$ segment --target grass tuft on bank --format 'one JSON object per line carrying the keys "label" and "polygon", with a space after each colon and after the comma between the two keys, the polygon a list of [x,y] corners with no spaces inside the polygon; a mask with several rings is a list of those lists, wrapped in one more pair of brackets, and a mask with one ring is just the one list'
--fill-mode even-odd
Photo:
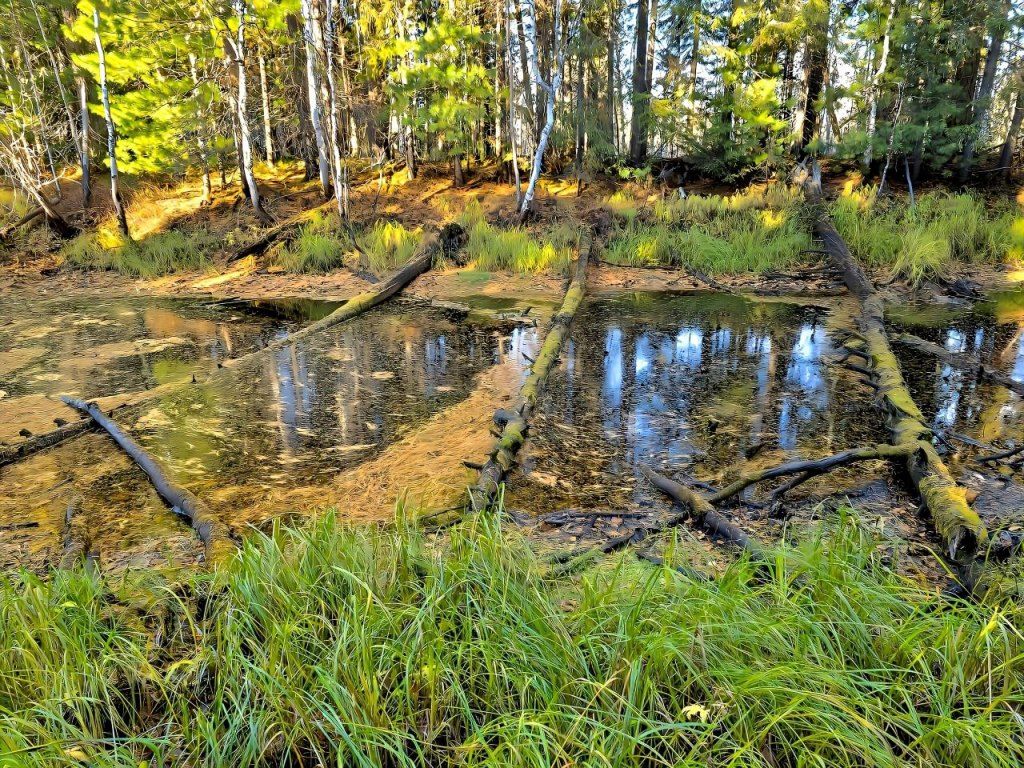
{"label": "grass tuft on bank", "polygon": [[627,205],[624,191],[610,198],[606,206],[617,215],[618,225],[606,248],[606,259],[613,264],[644,267],[655,266],[688,268],[711,274],[763,273],[788,268],[806,261],[803,251],[810,249],[809,223],[805,219],[798,194],[781,185],[770,185],[765,190],[757,189],[730,196],[689,196],[683,199],[668,197],[650,202],[634,198],[632,206]]}
{"label": "grass tuft on bank", "polygon": [[219,238],[209,231],[201,229],[188,232],[173,230],[154,234],[137,241],[126,241],[117,230],[105,225],[93,232],[84,233],[64,244],[59,253],[63,265],[74,269],[97,270],[111,270],[134,277],[150,278],[178,272],[203,270],[211,265],[210,255],[220,244]]}
{"label": "grass tuft on bank", "polygon": [[55,573],[48,581],[26,573],[0,577],[0,751],[20,766],[147,765],[640,766],[1013,766],[1024,760],[1024,609],[1016,599],[947,602],[896,574],[854,515],[800,548],[776,551],[775,568],[766,581],[753,581],[750,563],[736,563],[714,582],[703,584],[625,555],[572,581],[547,579],[543,564],[519,537],[485,516],[454,530],[444,543],[428,540],[409,524],[386,530],[347,528],[331,513],[305,526],[252,535],[236,560],[218,574],[197,574],[175,584],[142,572],[99,582],[85,572]]}
{"label": "grass tuft on bank", "polygon": [[995,265],[1006,262],[1019,263],[1024,257],[1024,220],[1019,205],[1007,200],[991,205],[977,195],[939,191],[918,194],[914,207],[905,199],[877,196],[875,186],[859,187],[848,186],[831,206],[831,214],[837,229],[849,246],[853,255],[869,266],[888,271],[891,277],[903,279],[916,284],[926,279],[950,277],[957,269],[972,264]]}
{"label": "grass tuft on bank", "polygon": [[559,222],[538,230],[521,227],[502,228],[488,223],[481,206],[476,200],[470,200],[455,221],[469,233],[463,256],[479,271],[502,271],[529,274],[549,271],[566,274],[575,257],[580,235],[579,225],[567,221]]}
{"label": "grass tuft on bank", "polygon": [[[317,211],[310,221],[302,226],[297,236],[278,256],[278,262],[286,271],[301,273],[324,273],[359,263],[361,255],[352,243],[352,239],[344,229],[337,213],[324,214]],[[365,255],[370,270],[377,274],[383,274],[405,264],[414,254],[423,236],[422,229],[408,229],[398,222],[387,220],[378,220],[368,227],[356,232],[355,239]]]}

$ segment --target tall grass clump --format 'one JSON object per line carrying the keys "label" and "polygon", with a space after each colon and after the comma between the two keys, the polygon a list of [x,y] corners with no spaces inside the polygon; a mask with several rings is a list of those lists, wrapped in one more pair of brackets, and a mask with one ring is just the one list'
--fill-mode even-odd
{"label": "tall grass clump", "polygon": [[1021,213],[1011,202],[990,206],[979,196],[967,193],[925,192],[917,196],[915,206],[893,198],[879,198],[874,187],[847,188],[832,205],[831,214],[838,230],[847,242],[855,256],[870,266],[889,271],[890,275],[917,283],[926,279],[947,277],[958,267],[968,264],[996,264],[1008,260],[1020,260],[1024,240]]}
{"label": "tall grass clump", "polygon": [[174,230],[152,234],[141,240],[126,241],[121,234],[111,227],[103,226],[95,232],[81,234],[64,245],[60,252],[62,263],[72,268],[85,269],[111,270],[134,277],[155,277],[177,272],[202,270],[211,264],[210,254],[219,244],[218,238],[207,230],[182,231]]}
{"label": "tall grass clump", "polygon": [[465,254],[468,261],[473,263],[476,269],[484,271],[506,271],[522,273],[534,273],[543,271],[566,272],[573,260],[579,237],[579,228],[567,223],[558,224],[539,234],[522,227],[503,229],[494,226],[481,219],[469,228],[469,237],[465,247]]}
{"label": "tall grass clump", "polygon": [[747,194],[728,197],[714,196],[706,197],[696,196],[655,203],[652,222],[631,221],[619,226],[606,247],[606,259],[613,263],[632,266],[657,266],[690,268],[710,274],[760,273],[787,268],[805,261],[803,252],[811,248],[808,224],[796,199],[791,193],[773,192],[766,196]]}
{"label": "tall grass clump", "polygon": [[401,223],[388,220],[377,220],[368,228],[355,234],[355,240],[363,254],[359,253],[335,212],[324,214],[317,211],[309,221],[302,225],[298,234],[279,255],[278,263],[289,272],[324,273],[343,267],[347,264],[363,261],[370,270],[377,273],[387,272],[407,262],[415,252],[422,237],[422,229],[408,230]]}
{"label": "tall grass clump", "polygon": [[751,564],[741,561],[713,582],[695,582],[666,567],[651,568],[627,556],[570,581],[553,581],[523,540],[486,516],[453,531],[445,543],[427,541],[413,527],[351,529],[329,514],[306,526],[253,535],[233,562],[219,573],[192,576],[186,585],[139,583],[142,575],[99,581],[84,573],[58,574],[48,581],[23,573],[0,579],[0,751],[20,766],[102,765],[311,766],[705,766],[954,767],[1008,768],[1024,761],[1024,637],[1024,610],[1017,599],[950,602],[894,573],[856,517],[794,549],[778,550],[768,578],[754,580]]}

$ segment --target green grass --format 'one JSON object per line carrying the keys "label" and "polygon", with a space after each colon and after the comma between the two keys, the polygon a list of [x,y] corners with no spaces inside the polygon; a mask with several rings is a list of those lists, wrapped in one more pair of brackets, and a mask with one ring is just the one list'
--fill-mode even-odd
{"label": "green grass", "polygon": [[154,234],[143,240],[127,242],[115,231],[103,226],[99,231],[82,234],[65,244],[59,252],[64,265],[78,269],[112,270],[135,277],[155,277],[177,272],[201,270],[210,265],[210,253],[219,245],[219,238],[205,230],[197,230],[186,233],[175,230]]}
{"label": "green grass", "polygon": [[837,228],[856,257],[872,267],[886,270],[893,276],[917,283],[925,279],[948,277],[958,268],[970,264],[996,264],[1006,261],[1019,261],[1024,251],[1024,224],[1019,207],[1009,201],[990,207],[978,195],[928,192],[917,195],[916,206],[910,207],[906,201],[889,198],[876,199],[874,187],[847,190],[831,205],[831,214]]}
{"label": "green grass", "polygon": [[465,249],[465,257],[479,271],[503,271],[523,273],[535,273],[544,271],[567,272],[575,256],[575,251],[579,238],[579,229],[570,223],[556,224],[539,234],[526,228],[519,227],[500,229],[479,218],[468,228],[469,236]]}
{"label": "green grass", "polygon": [[[350,238],[341,226],[339,216],[335,213],[325,214],[317,213],[308,223],[304,224],[297,235],[278,257],[278,263],[287,271],[305,273],[325,273],[358,262],[360,256],[353,246]],[[387,220],[378,220],[371,226],[356,234],[356,240],[367,256],[369,269],[378,274],[387,272],[403,264],[413,256],[423,236],[422,229],[408,230],[400,223]]]}
{"label": "green grass", "polygon": [[691,268],[710,274],[761,273],[787,268],[805,261],[802,251],[811,248],[808,222],[803,218],[798,196],[780,185],[772,185],[763,192],[758,191],[730,196],[693,196],[655,201],[649,216],[625,216],[606,247],[606,259],[612,263],[633,266],[658,266]]}
{"label": "green grass", "polygon": [[98,582],[84,572],[3,576],[0,588],[0,763],[22,766],[409,766],[888,766],[1016,766],[1024,759],[1024,668],[1023,609],[1018,599],[946,602],[894,573],[857,519],[848,516],[829,534],[775,554],[776,568],[766,580],[754,582],[750,565],[742,561],[708,584],[624,556],[571,581],[553,580],[520,538],[484,518],[454,530],[444,543],[429,541],[411,527],[347,529],[329,513],[305,528],[279,528],[269,535],[253,534],[236,561],[219,574],[196,574],[177,584],[144,572]]}

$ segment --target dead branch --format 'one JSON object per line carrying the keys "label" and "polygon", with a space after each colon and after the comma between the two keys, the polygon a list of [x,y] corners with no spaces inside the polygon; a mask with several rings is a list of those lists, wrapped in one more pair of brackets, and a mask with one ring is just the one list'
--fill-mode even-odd
{"label": "dead branch", "polygon": [[954,353],[938,345],[911,334],[903,333],[894,338],[898,343],[929,354],[952,366],[964,369],[975,370],[993,382],[1008,389],[1017,394],[1024,396],[1024,385],[1004,373],[985,364],[975,357],[966,353]]}
{"label": "dead branch", "polygon": [[216,519],[195,495],[171,482],[164,471],[155,460],[96,405],[79,399],[63,396],[62,400],[68,405],[88,415],[103,428],[148,477],[159,495],[174,511],[188,520],[202,542],[206,551],[207,562],[211,562],[229,549],[231,540],[225,525]]}

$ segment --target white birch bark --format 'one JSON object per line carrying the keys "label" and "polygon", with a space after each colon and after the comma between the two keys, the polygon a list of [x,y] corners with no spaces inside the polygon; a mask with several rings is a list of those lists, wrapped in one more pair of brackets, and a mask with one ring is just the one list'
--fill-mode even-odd
{"label": "white birch bark", "polygon": [[121,200],[118,182],[118,169],[116,155],[116,129],[112,116],[106,76],[106,60],[101,38],[101,19],[98,7],[94,6],[93,13],[93,20],[95,43],[98,56],[98,65],[102,103],[107,132],[107,139],[108,161],[110,173],[111,195],[120,231],[125,237],[130,238],[124,207]]}

